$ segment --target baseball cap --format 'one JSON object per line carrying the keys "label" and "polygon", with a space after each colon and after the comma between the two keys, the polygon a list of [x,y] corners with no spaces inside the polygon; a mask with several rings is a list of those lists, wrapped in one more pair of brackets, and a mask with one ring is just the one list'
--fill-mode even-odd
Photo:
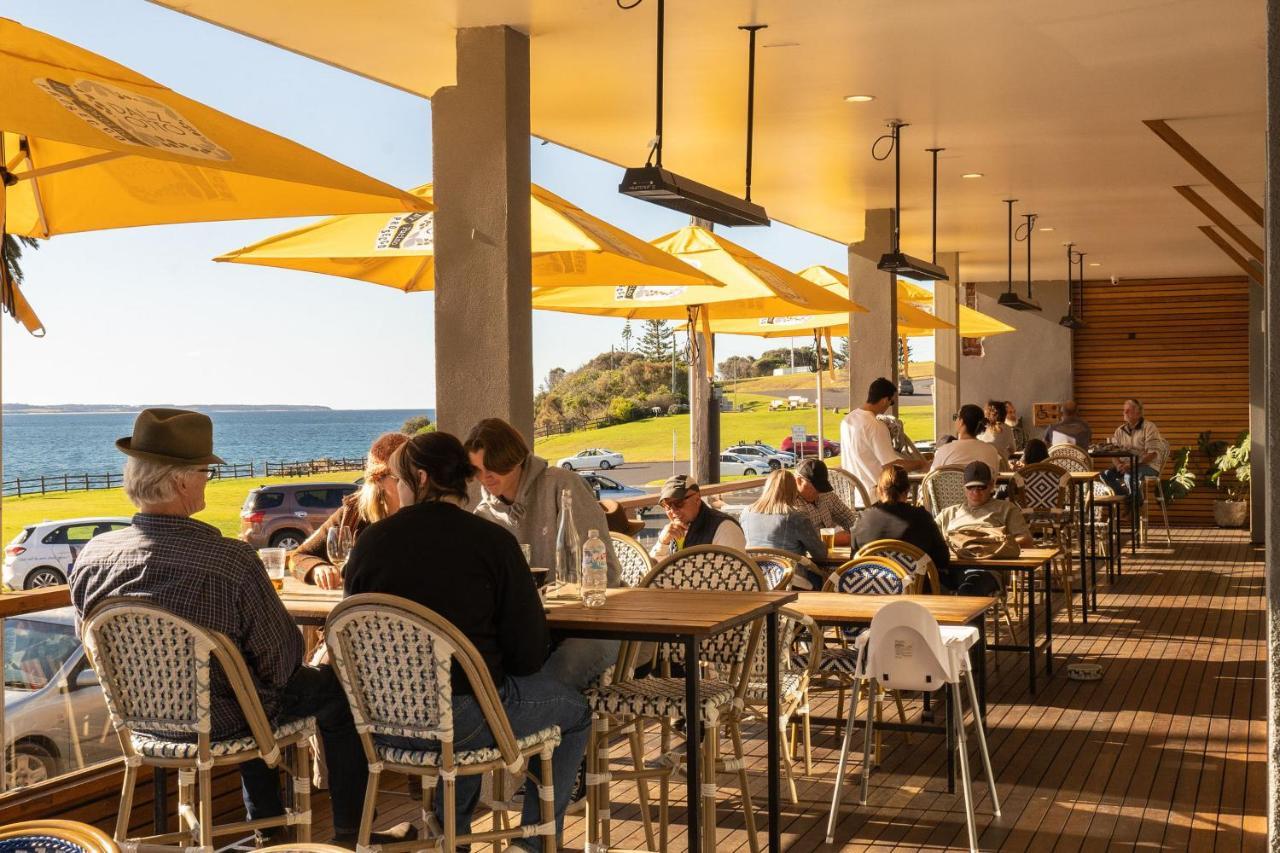
{"label": "baseball cap", "polygon": [[993,476],[990,468],[986,463],[979,461],[973,461],[966,466],[963,473],[965,482],[964,484],[966,488],[974,486],[989,486],[993,481]]}
{"label": "baseball cap", "polygon": [[681,474],[670,477],[664,483],[660,495],[660,501],[673,500],[683,500],[689,492],[699,492],[699,486],[689,475]]}

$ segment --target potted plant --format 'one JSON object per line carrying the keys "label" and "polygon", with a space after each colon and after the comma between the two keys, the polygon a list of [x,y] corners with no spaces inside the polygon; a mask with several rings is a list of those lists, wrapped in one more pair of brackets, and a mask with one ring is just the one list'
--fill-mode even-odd
{"label": "potted plant", "polygon": [[1239,527],[1244,525],[1248,516],[1248,494],[1250,479],[1250,434],[1245,430],[1232,445],[1223,441],[1211,441],[1209,432],[1200,433],[1200,448],[1211,462],[1207,475],[1222,496],[1214,502],[1214,522],[1221,527]]}
{"label": "potted plant", "polygon": [[1170,505],[1190,493],[1196,484],[1196,474],[1190,470],[1190,448],[1184,446],[1172,454],[1173,470],[1170,478],[1162,482],[1162,489],[1166,502]]}

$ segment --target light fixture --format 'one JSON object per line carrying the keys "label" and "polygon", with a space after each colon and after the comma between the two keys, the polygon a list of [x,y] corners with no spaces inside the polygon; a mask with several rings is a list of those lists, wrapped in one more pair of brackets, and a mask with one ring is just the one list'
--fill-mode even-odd
{"label": "light fixture", "polygon": [[1102,264],[1099,262],[1090,262],[1089,265],[1091,267],[1100,267]]}
{"label": "light fixture", "polygon": [[870,102],[876,100],[874,95],[857,94],[855,95],[848,95],[843,98],[847,102],[861,103]]}
{"label": "light fixture", "polygon": [[663,66],[665,17],[665,0],[657,0],[656,119],[655,137],[649,158],[643,167],[627,168],[618,189],[620,193],[719,224],[727,226],[767,226],[771,223],[764,207],[751,202],[756,33],[767,25],[752,24],[738,27],[749,32],[749,44],[745,192],[742,199],[664,169],[662,163],[663,133]]}
{"label": "light fixture", "polygon": [[[1073,330],[1081,328],[1085,325],[1082,319],[1076,316],[1073,310],[1073,276],[1074,262],[1076,253],[1082,259],[1084,254],[1073,252],[1074,243],[1065,244],[1068,263],[1068,301],[1067,312],[1059,321],[1059,325]],[[1083,275],[1081,285],[1083,291]]]}
{"label": "light fixture", "polygon": [[960,176],[964,179],[977,179],[985,177],[984,173],[976,172],[971,172],[969,173],[965,173]]}
{"label": "light fixture", "polygon": [[1055,231],[1055,228],[1051,226],[1047,226],[1043,227],[1040,227],[1038,230],[1042,232],[1051,232]]}
{"label": "light fixture", "polygon": [[895,201],[891,250],[880,258],[877,266],[879,270],[917,281],[949,281],[946,271],[935,263],[927,262],[904,254],[900,248],[900,219],[901,211],[900,188],[900,131],[906,124],[896,119],[889,122],[890,133],[879,137],[872,147],[872,157],[880,161],[888,157],[877,157],[875,152],[877,144],[886,137],[890,138],[895,161]]}
{"label": "light fixture", "polygon": [[[1012,272],[1012,254],[1015,235],[1013,223],[1013,205],[1018,199],[1006,199],[1002,201],[1007,205],[1008,215],[1008,225],[1007,230],[1008,238],[1007,261],[1007,291],[999,295],[997,300],[998,304],[1011,309],[1020,311],[1031,310],[1040,310],[1039,306],[1025,300],[1013,291]],[[1028,258],[1028,267],[1030,266]]]}

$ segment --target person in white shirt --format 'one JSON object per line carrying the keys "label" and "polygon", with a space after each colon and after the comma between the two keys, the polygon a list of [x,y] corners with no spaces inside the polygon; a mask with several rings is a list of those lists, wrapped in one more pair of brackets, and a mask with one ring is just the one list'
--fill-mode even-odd
{"label": "person in white shirt", "polygon": [[890,409],[897,395],[897,387],[890,381],[882,377],[873,381],[869,387],[866,403],[850,411],[840,424],[842,467],[861,482],[869,494],[873,493],[884,465],[896,462],[909,471],[923,469],[927,463],[922,459],[904,459],[894,450],[889,429],[876,418]]}
{"label": "person in white shirt", "polygon": [[962,406],[955,419],[957,439],[937,448],[933,458],[931,470],[950,465],[966,465],[971,462],[978,461],[983,462],[993,471],[1001,470],[1004,461],[995,445],[981,440],[977,437],[983,432],[986,421],[983,410],[973,403]]}
{"label": "person in white shirt", "polygon": [[719,545],[742,550],[746,549],[746,540],[743,530],[733,517],[703,503],[698,484],[687,475],[676,475],[666,480],[660,494],[660,504],[669,520],[660,533],[657,543],[650,550],[651,556],[660,560],[684,548],[705,544]]}

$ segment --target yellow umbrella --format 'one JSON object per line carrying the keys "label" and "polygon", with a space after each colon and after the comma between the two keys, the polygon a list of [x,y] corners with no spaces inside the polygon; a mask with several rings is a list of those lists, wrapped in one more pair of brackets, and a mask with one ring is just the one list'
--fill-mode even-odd
{"label": "yellow umbrella", "polygon": [[706,229],[691,225],[653,241],[653,245],[706,274],[725,286],[649,287],[551,287],[535,289],[532,306],[536,309],[635,319],[684,320],[692,311],[710,319],[751,318],[859,310],[849,299],[819,287]]}
{"label": "yellow umbrella", "polygon": [[[45,238],[57,234],[142,225],[371,211],[430,210],[427,203],[299,145],[189,99],[113,61],[10,20],[0,18],[0,175],[5,186],[3,223],[8,234]],[[1,290],[5,307],[33,331],[40,325],[10,281]]]}
{"label": "yellow umbrella", "polygon": [[934,297],[932,292],[915,283],[899,279],[897,282],[898,298],[922,306],[932,306]]}
{"label": "yellow umbrella", "polygon": [[[901,288],[897,304],[898,322],[897,332],[899,336],[911,336],[932,334],[932,330],[954,328],[953,324],[943,321],[904,298]],[[823,265],[813,265],[801,271],[799,276],[836,294],[848,294],[848,275]],[[847,315],[832,315],[817,320],[810,328],[830,329],[830,334],[845,336],[849,335]],[[776,337],[786,336],[781,331]]]}
{"label": "yellow umbrella", "polygon": [[[412,292],[434,289],[433,214],[414,213],[394,215],[363,213],[332,217],[219,256],[216,261],[254,264],[342,276]],[[531,233],[533,284],[543,286],[626,285],[721,287],[714,279],[636,237],[596,217],[537,185],[531,187]],[[433,184],[426,184],[409,191],[426,202],[433,202]]]}

